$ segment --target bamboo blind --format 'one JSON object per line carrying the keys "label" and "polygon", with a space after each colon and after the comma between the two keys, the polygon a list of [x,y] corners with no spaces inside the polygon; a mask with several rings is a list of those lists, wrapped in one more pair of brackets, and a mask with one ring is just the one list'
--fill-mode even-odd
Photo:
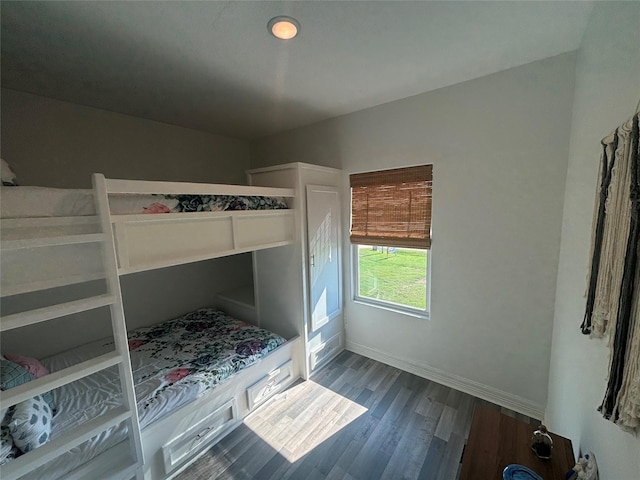
{"label": "bamboo blind", "polygon": [[350,175],[351,195],[351,243],[356,244],[392,246],[418,248],[431,248],[432,170],[432,165],[418,166]]}

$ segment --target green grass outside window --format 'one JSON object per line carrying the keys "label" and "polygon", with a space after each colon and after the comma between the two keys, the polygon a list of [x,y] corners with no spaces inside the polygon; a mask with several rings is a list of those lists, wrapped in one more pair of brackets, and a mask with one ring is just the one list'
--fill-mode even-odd
{"label": "green grass outside window", "polygon": [[423,310],[426,309],[427,251],[419,250],[399,248],[395,249],[384,247],[358,246],[359,268],[359,296],[402,305]]}

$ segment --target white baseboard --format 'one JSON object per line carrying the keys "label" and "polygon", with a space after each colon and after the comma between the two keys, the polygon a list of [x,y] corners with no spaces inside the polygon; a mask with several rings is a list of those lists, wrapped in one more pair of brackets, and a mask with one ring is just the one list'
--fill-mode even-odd
{"label": "white baseboard", "polygon": [[536,419],[544,419],[545,410],[543,406],[531,402],[526,399],[457,375],[426,365],[417,365],[407,360],[391,356],[381,351],[362,345],[347,341],[345,346],[346,350],[356,353],[438,383],[485,400]]}

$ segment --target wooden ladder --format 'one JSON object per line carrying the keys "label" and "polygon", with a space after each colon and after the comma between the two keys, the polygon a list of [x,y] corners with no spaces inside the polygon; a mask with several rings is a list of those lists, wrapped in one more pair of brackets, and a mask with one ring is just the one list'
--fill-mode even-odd
{"label": "wooden ladder", "polygon": [[[122,405],[80,425],[66,433],[0,467],[0,475],[3,480],[17,479],[104,431],[126,421],[130,446],[126,462],[120,460],[100,471],[99,478],[143,479],[143,452],[127,338],[127,334],[110,219],[107,193],[103,176],[94,175],[94,187],[98,216],[93,225],[98,227],[98,233],[82,233],[67,235],[37,236],[38,231],[47,231],[48,227],[38,228],[38,222],[32,219],[16,220],[3,225],[16,232],[29,232],[24,239],[8,234],[9,239],[1,242],[2,258],[2,268],[6,264],[11,273],[11,261],[18,264],[38,250],[54,247],[93,244],[99,247],[95,249],[96,255],[100,252],[103,274],[91,272],[28,282],[22,281],[12,283],[10,278],[3,278],[2,297],[104,278],[106,282],[107,293],[40,308],[33,309],[0,317],[0,331],[6,331],[104,307],[109,308],[115,346],[115,350],[7,390],[0,393],[0,409],[5,409],[41,394],[113,366],[118,367],[122,392]],[[71,472],[64,478],[84,478],[84,474]],[[96,478],[89,470],[85,468],[87,477]],[[51,224],[50,220],[44,220],[45,225]]]}

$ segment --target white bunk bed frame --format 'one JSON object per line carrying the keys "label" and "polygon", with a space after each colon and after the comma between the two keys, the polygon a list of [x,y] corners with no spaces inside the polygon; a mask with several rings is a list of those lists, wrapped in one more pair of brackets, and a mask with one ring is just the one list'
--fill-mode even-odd
{"label": "white bunk bed frame", "polygon": [[[295,241],[294,209],[278,210],[261,210],[152,214],[122,215],[110,215],[115,238],[119,272],[123,274],[164,267],[201,260],[290,244]],[[295,194],[293,189],[213,184],[138,181],[106,179],[96,174],[96,181],[105,183],[108,194],[182,194],[205,195],[260,196],[282,197],[292,200]],[[186,251],[184,242],[185,236],[191,240]]]}
{"label": "white bunk bed frame", "polygon": [[[110,307],[116,351],[49,375],[0,393],[0,408],[4,409],[29,398],[118,364],[123,392],[123,406],[91,421],[0,468],[2,479],[27,478],[29,472],[112,426],[124,421],[128,422],[129,442],[123,442],[66,475],[66,479],[97,478],[169,479],[181,472],[209,447],[236,427],[252,409],[300,377],[303,354],[298,337],[293,338],[256,364],[240,372],[228,381],[206,392],[196,401],[184,406],[141,431],[139,427],[119,279],[119,275],[290,244],[296,241],[294,209],[128,215],[110,215],[109,194],[179,194],[269,196],[285,197],[292,208],[294,200],[294,189],[187,183],[138,181],[105,179],[102,174],[94,174],[93,181],[98,216],[89,217],[1,219],[1,297],[106,278],[107,294],[0,317],[0,332],[106,306]],[[191,240],[185,249],[185,235]]]}

